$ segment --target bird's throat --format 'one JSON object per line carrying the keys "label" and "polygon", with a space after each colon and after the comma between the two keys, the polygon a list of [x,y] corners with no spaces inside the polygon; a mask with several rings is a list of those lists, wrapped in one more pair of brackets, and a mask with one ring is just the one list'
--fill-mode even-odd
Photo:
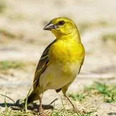
{"label": "bird's throat", "polygon": [[80,36],[78,32],[76,31],[74,31],[74,32],[66,34],[55,34],[56,38],[56,39],[61,40],[67,40],[72,39],[78,41],[76,42],[81,42]]}

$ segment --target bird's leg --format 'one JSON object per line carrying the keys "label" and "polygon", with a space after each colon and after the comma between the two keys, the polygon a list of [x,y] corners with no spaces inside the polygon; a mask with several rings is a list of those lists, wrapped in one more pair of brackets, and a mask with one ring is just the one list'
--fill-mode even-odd
{"label": "bird's leg", "polygon": [[43,107],[42,106],[42,98],[43,94],[42,93],[39,97],[39,101],[40,103],[39,108],[39,112],[40,116],[48,116],[44,111]]}
{"label": "bird's leg", "polygon": [[72,105],[73,109],[76,113],[77,113],[81,112],[79,110],[75,105],[66,94],[66,92],[68,88],[71,83],[68,84],[62,88],[62,91],[65,97],[70,103]]}
{"label": "bird's leg", "polygon": [[72,106],[74,111],[77,113],[81,112],[80,111],[70,99],[66,94],[64,94],[65,98],[69,101]]}
{"label": "bird's leg", "polygon": [[39,109],[40,115],[42,111],[43,113],[42,102],[42,96],[40,94],[39,98],[40,106],[39,104]]}

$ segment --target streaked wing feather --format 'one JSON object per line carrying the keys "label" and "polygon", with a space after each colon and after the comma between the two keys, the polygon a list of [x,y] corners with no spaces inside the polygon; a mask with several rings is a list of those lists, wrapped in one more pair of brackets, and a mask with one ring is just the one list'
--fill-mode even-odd
{"label": "streaked wing feather", "polygon": [[40,59],[36,69],[34,78],[33,83],[33,88],[36,88],[39,84],[40,77],[41,75],[46,69],[49,64],[49,54],[48,56],[50,46],[57,40],[54,40],[51,44],[50,43],[44,51]]}

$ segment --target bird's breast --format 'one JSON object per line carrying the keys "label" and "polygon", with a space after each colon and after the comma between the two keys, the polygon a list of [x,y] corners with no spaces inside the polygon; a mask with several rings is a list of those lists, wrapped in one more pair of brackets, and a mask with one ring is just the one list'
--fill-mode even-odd
{"label": "bird's breast", "polygon": [[50,51],[49,55],[50,54],[51,61],[57,63],[64,63],[62,64],[71,63],[78,62],[82,61],[84,55],[84,51],[83,47],[81,43],[78,43],[74,41],[65,42],[63,41],[59,41],[55,43],[54,43],[51,48]]}

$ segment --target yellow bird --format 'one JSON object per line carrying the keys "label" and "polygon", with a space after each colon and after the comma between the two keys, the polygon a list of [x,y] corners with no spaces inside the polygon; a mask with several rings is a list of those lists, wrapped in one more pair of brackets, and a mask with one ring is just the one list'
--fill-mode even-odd
{"label": "yellow bird", "polygon": [[70,19],[65,17],[57,17],[59,18],[55,18],[48,23],[44,28],[44,30],[48,30],[52,32],[55,35],[56,39],[50,44],[48,46],[44,51],[41,57],[35,72],[35,74],[33,82],[33,90],[29,96],[27,102],[29,103],[39,99],[40,103],[40,107],[39,109],[41,112],[42,108],[42,98],[43,92],[44,92],[49,89],[53,89],[57,91],[56,92],[62,91],[64,95],[69,101],[72,105],[74,107],[75,107],[71,101],[66,94],[66,92],[71,83],[73,82],[77,75],[79,73],[84,60],[85,52],[84,48],[81,42],[80,35],[77,27],[74,22]]}

